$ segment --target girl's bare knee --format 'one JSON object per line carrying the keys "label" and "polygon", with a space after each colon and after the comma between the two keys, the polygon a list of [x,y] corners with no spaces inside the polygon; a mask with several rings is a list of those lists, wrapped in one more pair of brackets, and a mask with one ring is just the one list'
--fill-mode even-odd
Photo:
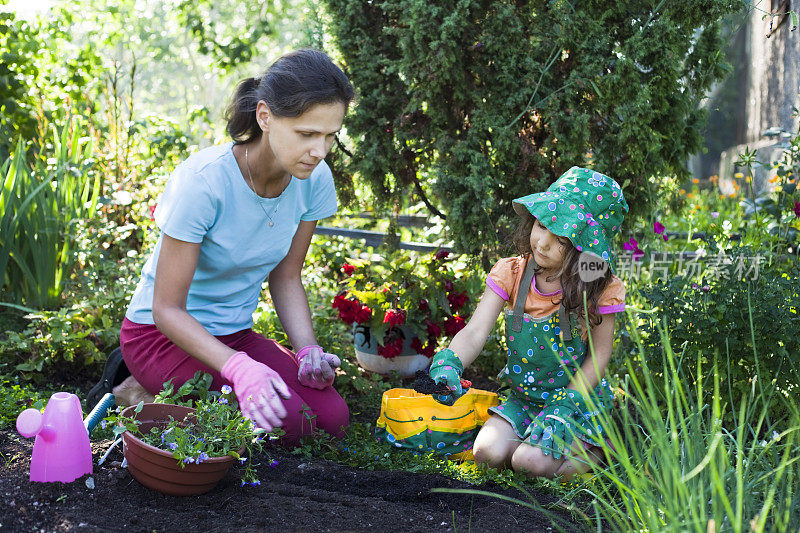
{"label": "girl's bare knee", "polygon": [[513,471],[526,473],[531,476],[552,478],[565,461],[562,459],[554,459],[549,455],[545,455],[539,448],[523,443],[517,449],[510,460]]}
{"label": "girl's bare knee", "polygon": [[509,457],[505,445],[488,443],[483,444],[476,442],[473,448],[474,459],[476,463],[499,469],[507,466]]}

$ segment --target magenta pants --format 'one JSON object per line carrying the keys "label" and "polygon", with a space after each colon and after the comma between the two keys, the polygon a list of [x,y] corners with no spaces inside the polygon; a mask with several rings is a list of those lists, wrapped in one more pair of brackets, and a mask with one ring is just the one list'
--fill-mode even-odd
{"label": "magenta pants", "polygon": [[[349,422],[349,411],[345,402],[332,386],[319,390],[301,385],[298,380],[298,364],[293,354],[274,340],[268,339],[250,329],[215,337],[233,350],[246,352],[251,358],[270,367],[280,375],[291,391],[291,398],[282,401],[287,411],[282,427],[286,433],[281,439],[281,443],[290,446],[298,444],[301,437],[312,434],[317,428],[337,437],[342,437]],[[212,390],[219,390],[225,384],[232,385],[217,372],[189,355],[171,341],[153,325],[134,323],[125,318],[122,325],[120,342],[123,358],[133,377],[150,393],[155,395],[163,389],[163,383],[171,379],[176,388],[193,377],[199,369],[213,376]]]}

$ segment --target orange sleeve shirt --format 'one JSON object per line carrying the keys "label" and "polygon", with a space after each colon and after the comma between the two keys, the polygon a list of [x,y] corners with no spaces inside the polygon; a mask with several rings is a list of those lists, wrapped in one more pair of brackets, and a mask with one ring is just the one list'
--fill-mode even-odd
{"label": "orange sleeve shirt", "polygon": [[[519,257],[504,258],[497,262],[490,272],[486,282],[489,288],[507,302],[507,307],[513,309],[516,297],[524,272],[527,262],[527,257],[517,256]],[[545,293],[539,291],[534,278],[528,291],[524,308],[524,312],[535,318],[541,318],[557,312],[561,299],[561,290]],[[625,297],[626,291],[623,282],[617,276],[612,275],[611,281],[598,300],[598,306],[600,315],[618,313],[625,309]]]}

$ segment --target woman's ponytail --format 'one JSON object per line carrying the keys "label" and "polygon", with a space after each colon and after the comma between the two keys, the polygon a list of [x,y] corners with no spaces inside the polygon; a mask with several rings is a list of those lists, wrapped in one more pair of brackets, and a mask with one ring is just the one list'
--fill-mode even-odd
{"label": "woman's ponytail", "polygon": [[225,113],[225,120],[227,121],[226,132],[237,144],[246,143],[261,135],[261,130],[256,119],[256,110],[258,101],[257,90],[260,80],[252,77],[245,79],[239,83]]}

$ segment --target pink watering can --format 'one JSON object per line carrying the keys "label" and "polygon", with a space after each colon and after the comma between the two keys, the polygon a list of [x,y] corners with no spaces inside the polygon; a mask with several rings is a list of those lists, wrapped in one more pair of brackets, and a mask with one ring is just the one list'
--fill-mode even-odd
{"label": "pink watering can", "polygon": [[92,456],[88,431],[83,421],[80,400],[76,395],[64,392],[59,392],[52,395],[46,406],[43,415],[38,409],[26,409],[17,417],[16,426],[20,434],[27,438],[35,436],[30,468],[30,481],[43,482],[71,482],[85,474],[91,474],[93,470]]}

